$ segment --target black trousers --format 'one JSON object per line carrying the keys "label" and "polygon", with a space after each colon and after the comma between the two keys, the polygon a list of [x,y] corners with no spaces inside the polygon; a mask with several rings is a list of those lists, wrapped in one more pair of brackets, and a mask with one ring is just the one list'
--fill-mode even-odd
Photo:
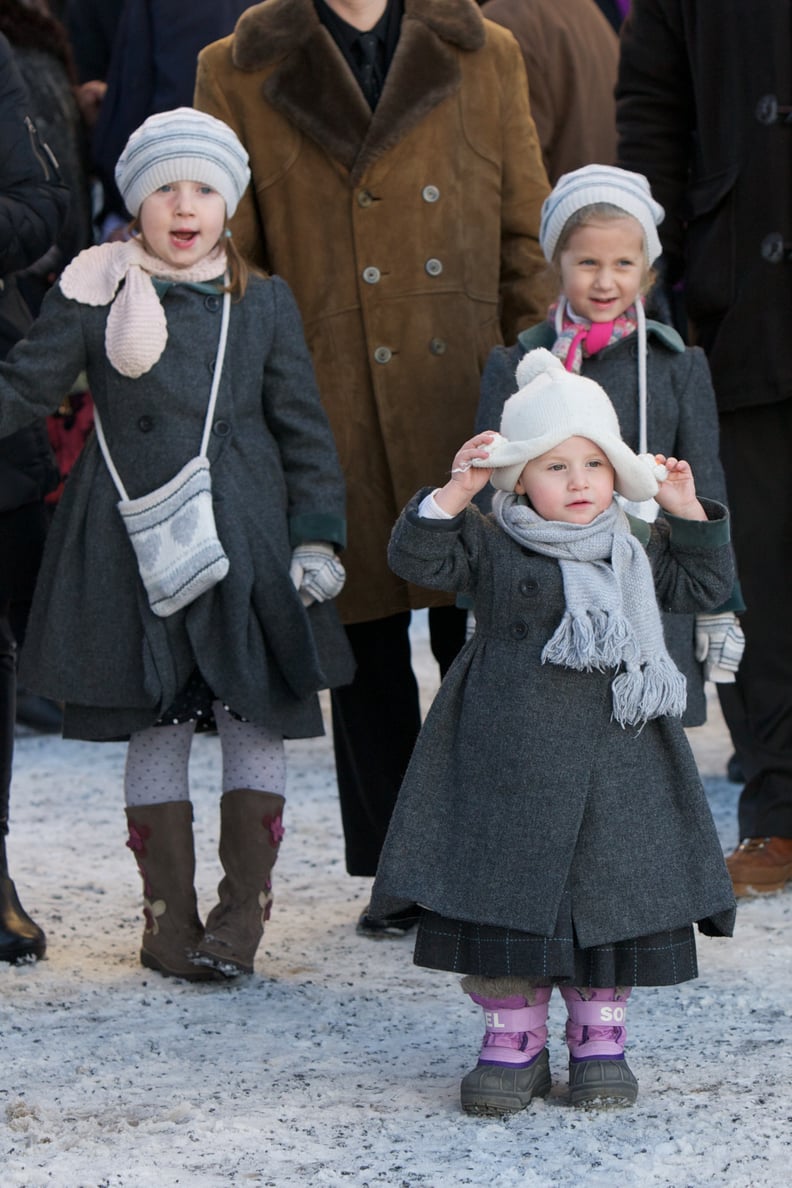
{"label": "black trousers", "polygon": [[718,686],[722,709],[747,780],[739,801],[738,820],[740,837],[792,836],[792,584],[789,577],[792,554],[792,399],[720,414],[720,450],[727,481],[734,546],[746,610],[741,620],[746,639],[745,653],[734,686]]}
{"label": "black trousers", "polygon": [[[421,724],[418,685],[412,668],[409,629],[411,616],[409,612],[345,627],[358,667],[352,684],[332,692],[332,717],[336,767],[348,874],[374,877],[390,819]],[[442,677],[446,673],[465,640],[466,612],[454,607],[429,609],[430,644]]]}
{"label": "black trousers", "polygon": [[9,796],[12,772],[14,741],[16,701],[16,642],[8,620],[8,601],[0,599],[0,840],[8,833]]}
{"label": "black trousers", "polygon": [[16,707],[16,677],[17,651],[23,637],[30,605],[40,564],[49,521],[48,510],[42,499],[0,513],[0,839],[8,832],[9,797],[12,774]]}

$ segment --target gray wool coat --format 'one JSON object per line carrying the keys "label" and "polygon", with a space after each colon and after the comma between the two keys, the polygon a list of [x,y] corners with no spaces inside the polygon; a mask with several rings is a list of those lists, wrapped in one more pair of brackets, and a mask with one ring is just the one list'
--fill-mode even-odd
{"label": "gray wool coat", "polygon": [[[417,517],[418,495],[401,515],[390,542],[390,563],[406,579],[473,595],[477,628],[448,672],[429,711],[405,777],[380,860],[370,911],[379,917],[416,902],[442,916],[552,936],[564,887],[570,885],[575,936],[582,947],[613,943],[699,922],[704,932],[731,932],[734,904],[732,888],[697,768],[679,719],[662,717],[625,730],[611,717],[613,670],[584,672],[541,662],[541,650],[557,626],[565,607],[559,562],[522,547],[473,506],[447,522]],[[727,512],[722,505],[707,502],[708,523],[666,518],[651,526],[631,518],[632,530],[646,543],[659,604],[670,612],[712,608],[725,599],[733,579]]]}
{"label": "gray wool coat", "polygon": [[[686,348],[677,331],[661,323],[647,319],[647,437],[649,451],[686,459],[692,467],[698,493],[726,505],[727,501],[725,479],[719,456],[719,430],[715,396],[705,355],[699,348]],[[617,411],[622,437],[635,451],[639,446],[637,334],[633,334],[582,362],[582,374],[598,383],[607,393]],[[516,391],[515,370],[524,353],[539,347],[551,348],[556,334],[549,321],[522,332],[514,346],[492,350],[482,377],[480,401],[476,419],[476,429],[499,428],[504,401]],[[695,658],[695,616],[677,614],[663,617],[666,641],[670,654],[687,679],[688,697],[684,726],[700,725],[706,721],[706,703],[702,665]],[[745,609],[737,582],[717,611],[741,611]]]}
{"label": "gray wool coat", "polygon": [[[209,447],[216,526],[231,565],[226,578],[183,610],[163,620],[152,614],[116,504],[119,500],[94,436],[89,440],[68,481],[49,535],[21,659],[20,679],[29,689],[65,703],[64,735],[89,739],[118,738],[153,724],[175,698],[196,665],[214,693],[240,715],[295,738],[323,733],[316,691],[350,680],[353,662],[332,604],[304,608],[288,574],[293,545],[310,539],[345,544],[345,491],[331,432],[319,398],[297,308],[285,281],[252,277],[244,299],[232,303],[227,348]],[[79,373],[84,370],[105,431],[110,453],[132,499],[169,480],[199,450],[220,329],[222,299],[211,287],[156,282],[168,322],[168,344],[154,368],[136,380],[121,375],[108,362],[103,344],[109,306],[92,307],[67,298],[57,286],[48,294],[39,320],[0,368],[0,436],[55,410]]]}

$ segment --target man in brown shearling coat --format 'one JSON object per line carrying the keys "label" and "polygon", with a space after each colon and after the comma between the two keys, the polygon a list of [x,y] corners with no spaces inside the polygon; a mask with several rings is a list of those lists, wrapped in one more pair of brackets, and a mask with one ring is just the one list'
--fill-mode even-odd
{"label": "man in brown shearling coat", "polygon": [[[250,153],[252,183],[232,223],[236,243],[253,261],[285,278],[295,294],[348,484],[347,586],[338,602],[359,667],[354,684],[333,694],[334,737],[348,871],[373,877],[390,815],[420,724],[417,688],[411,666],[408,631],[411,609],[429,607],[432,648],[444,672],[463,641],[464,617],[448,596],[409,585],[388,570],[386,551],[392,524],[415,489],[427,480],[442,483],[456,443],[473,428],[481,370],[491,348],[544,317],[549,297],[538,241],[540,206],[549,188],[529,107],[524,64],[512,34],[484,20],[474,0],[266,0],[243,14],[233,35],[204,49],[199,61],[195,104],[231,124]],[[382,926],[364,915],[361,930],[382,934]]]}

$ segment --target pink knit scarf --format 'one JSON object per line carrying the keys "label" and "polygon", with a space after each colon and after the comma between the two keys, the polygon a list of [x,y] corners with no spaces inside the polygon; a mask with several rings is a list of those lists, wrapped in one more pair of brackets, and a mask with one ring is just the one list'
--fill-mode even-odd
{"label": "pink knit scarf", "polygon": [[[557,337],[550,351],[562,360],[567,371],[580,373],[583,358],[591,357],[608,346],[633,333],[637,328],[637,317],[634,305],[613,321],[602,323],[593,323],[586,319],[570,315],[568,302],[561,298],[549,308],[548,320],[557,331]],[[560,301],[564,302],[560,331],[558,313]]]}
{"label": "pink knit scarf", "polygon": [[158,277],[176,282],[207,282],[223,276],[226,270],[226,252],[219,246],[190,268],[178,269],[146,251],[137,239],[99,245],[83,250],[64,270],[59,280],[60,288],[66,297],[91,306],[112,305],[106,323],[105,346],[109,362],[121,375],[136,378],[150,370],[158,361],[166,346],[168,335],[166,315],[150,278]]}

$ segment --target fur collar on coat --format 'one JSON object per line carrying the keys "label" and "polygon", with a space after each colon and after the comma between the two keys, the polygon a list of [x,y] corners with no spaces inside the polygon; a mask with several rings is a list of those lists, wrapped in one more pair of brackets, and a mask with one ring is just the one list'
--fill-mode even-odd
{"label": "fur collar on coat", "polygon": [[[486,25],[474,0],[406,0],[401,33],[380,101],[373,115],[326,28],[320,22],[312,0],[268,0],[245,11],[236,26],[231,54],[235,66],[242,71],[270,70],[261,90],[269,104],[349,170],[358,179],[374,161],[388,152],[435,107],[458,90],[462,78],[458,52],[476,52],[486,41]],[[332,95],[332,102],[317,102],[317,97]]]}

